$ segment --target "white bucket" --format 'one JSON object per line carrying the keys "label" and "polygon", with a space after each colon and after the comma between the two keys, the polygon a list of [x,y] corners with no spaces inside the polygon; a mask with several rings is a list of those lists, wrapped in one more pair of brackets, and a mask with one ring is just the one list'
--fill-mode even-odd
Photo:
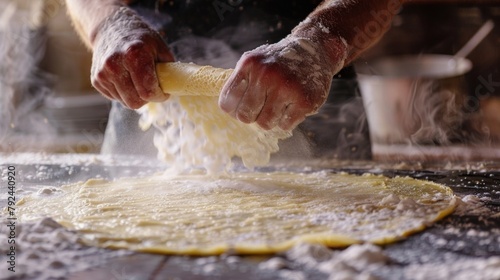
{"label": "white bucket", "polygon": [[358,75],[361,92],[369,126],[371,141],[375,144],[390,144],[413,143],[423,144],[432,143],[443,143],[448,141],[456,126],[462,121],[463,115],[461,109],[466,96],[463,75],[472,68],[472,63],[467,59],[444,55],[430,55],[388,57],[371,62],[359,63],[354,66]]}

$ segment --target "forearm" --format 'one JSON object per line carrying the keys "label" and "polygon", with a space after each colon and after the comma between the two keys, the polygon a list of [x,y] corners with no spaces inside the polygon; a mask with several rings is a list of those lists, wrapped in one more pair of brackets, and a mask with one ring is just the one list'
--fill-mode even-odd
{"label": "forearm", "polygon": [[66,0],[68,12],[78,33],[87,46],[92,49],[100,25],[109,17],[115,13],[120,7],[124,6],[125,1],[115,0]]}
{"label": "forearm", "polygon": [[[292,35],[314,39],[324,46],[326,49],[333,48],[329,52],[338,52],[339,46],[332,46],[332,44],[337,44],[339,38],[344,41],[347,54],[345,64],[349,63],[353,60],[360,54],[377,42],[388,29],[393,17],[398,11],[404,0],[325,0],[308,17],[292,31]],[[336,53],[331,56],[336,57]]]}

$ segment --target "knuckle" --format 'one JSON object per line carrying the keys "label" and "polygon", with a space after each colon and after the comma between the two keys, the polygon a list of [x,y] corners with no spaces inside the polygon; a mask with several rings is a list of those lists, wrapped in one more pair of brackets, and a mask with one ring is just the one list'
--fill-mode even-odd
{"label": "knuckle", "polygon": [[119,60],[118,56],[114,53],[113,55],[105,57],[103,57],[98,60],[93,61],[92,67],[91,70],[91,79],[92,81],[97,80],[106,80],[109,75],[109,74],[113,73],[119,64],[117,61]]}
{"label": "knuckle", "polygon": [[135,62],[140,61],[149,54],[149,50],[147,42],[146,42],[139,40],[133,42],[125,48],[124,54],[125,60],[129,61],[130,62]]}
{"label": "knuckle", "polygon": [[95,74],[94,79],[97,82],[99,82],[108,80],[108,76],[106,72],[104,71],[100,71]]}
{"label": "knuckle", "polygon": [[128,56],[134,56],[140,54],[142,50],[143,50],[145,46],[145,42],[141,41],[137,41],[133,42],[126,48],[125,53]]}
{"label": "knuckle", "polygon": [[98,81],[95,80],[91,81],[92,86],[98,91],[103,94],[108,94],[107,89]]}
{"label": "knuckle", "polygon": [[122,63],[119,63],[122,59],[120,54],[115,53],[106,58],[101,68],[98,70],[97,75],[99,76],[106,75],[106,72],[110,72],[113,73],[118,71],[121,67]]}
{"label": "knuckle", "polygon": [[259,64],[264,60],[264,56],[261,54],[253,52],[245,52],[242,56],[242,63],[245,65],[255,65]]}
{"label": "knuckle", "polygon": [[99,89],[100,85],[100,83],[98,79],[96,77],[92,76],[91,79],[91,84],[94,88]]}

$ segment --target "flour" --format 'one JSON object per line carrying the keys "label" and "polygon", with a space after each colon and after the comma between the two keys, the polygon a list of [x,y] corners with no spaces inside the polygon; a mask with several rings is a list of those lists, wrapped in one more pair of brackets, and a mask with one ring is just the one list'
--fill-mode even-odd
{"label": "flour", "polygon": [[298,55],[296,51],[294,49],[290,48],[286,48],[281,51],[280,55],[289,60],[297,60],[297,61],[301,59],[300,55]]}
{"label": "flour", "polygon": [[139,110],[141,115],[140,124],[144,130],[152,126],[156,129],[154,143],[158,150],[158,158],[164,161],[179,173],[195,169],[206,170],[208,174],[222,174],[233,168],[235,163],[234,159],[239,158],[247,168],[251,169],[257,166],[264,166],[269,162],[271,154],[279,150],[278,140],[290,137],[293,132],[281,130],[278,126],[270,130],[264,130],[255,123],[245,124],[231,117],[221,110],[218,105],[218,97],[204,96],[172,96],[167,102],[159,103],[151,103]]}
{"label": "flour", "polygon": [[[320,245],[303,243],[296,246],[286,252],[283,258],[275,257],[270,259],[259,266],[260,269],[267,270],[276,270],[281,269],[280,275],[282,279],[307,279],[302,271],[294,271],[288,268],[289,263],[293,263],[291,267],[295,266],[299,264],[303,266],[308,270],[315,270],[320,272],[326,274],[328,279],[374,279],[371,273],[387,263],[388,257],[384,255],[381,248],[370,244],[352,245],[344,250],[332,250]],[[300,273],[298,277],[294,272]],[[299,278],[288,278],[294,276]]]}
{"label": "flour", "polygon": [[489,280],[500,279],[500,257],[496,256],[478,260],[473,258],[442,264],[420,264],[411,265],[405,269],[405,276],[409,279],[421,280],[432,279],[444,279],[465,280],[476,279]]}
{"label": "flour", "polygon": [[325,26],[320,22],[318,22],[318,26],[323,33],[327,34],[331,33],[330,32],[329,28]]}
{"label": "flour", "polygon": [[280,257],[272,257],[272,258],[266,261],[259,264],[259,269],[268,270],[275,270],[282,269],[286,267],[286,260]]}
{"label": "flour", "polygon": [[381,248],[370,244],[363,244],[361,245],[353,245],[342,251],[333,254],[331,259],[318,264],[317,268],[321,271],[328,274],[330,279],[373,279],[372,273],[387,263],[388,258],[383,253]]}
{"label": "flour", "polygon": [[307,279],[304,273],[300,271],[286,270],[281,270],[280,269],[279,274],[280,279],[293,280],[305,280]]}
{"label": "flour", "polygon": [[[61,279],[65,277],[70,273],[81,271],[101,265],[112,258],[129,255],[131,252],[120,250],[109,250],[93,247],[84,246],[80,241],[79,235],[75,232],[67,230],[50,218],[45,218],[35,223],[23,224],[17,225],[16,231],[18,235],[16,239],[16,261],[15,274],[8,271],[7,257],[6,257],[8,246],[0,246],[0,270],[2,273],[1,279],[9,279],[14,276],[20,279]],[[0,236],[6,236],[8,228],[5,225],[0,228]],[[0,218],[5,221],[6,217],[2,214]],[[37,266],[32,264],[37,262]]]}
{"label": "flour", "polygon": [[[303,268],[307,266],[307,271],[314,271],[324,276],[315,279],[338,279],[342,277],[349,279],[476,279],[494,280],[498,279],[498,257],[464,257],[448,256],[438,261],[432,256],[425,256],[407,261],[394,258],[386,249],[372,245],[354,245],[343,250],[333,250],[322,246],[301,244],[283,254],[274,256],[272,261],[259,265],[257,269],[264,272],[271,271],[280,276],[275,279],[313,279]],[[80,271],[104,263],[107,259],[129,254],[123,251],[109,251],[101,249],[85,247],[79,243],[78,236],[73,232],[65,230],[49,219],[38,223],[21,225],[19,232],[20,255],[19,260],[21,274],[17,274],[18,278],[31,279],[39,275],[39,279],[62,277],[67,274],[61,273]],[[88,155],[62,155],[32,154],[0,155],[2,162],[13,162],[17,164],[31,164],[40,160],[45,163],[66,166],[69,170],[73,164],[91,165],[87,161],[97,165],[119,164],[127,166],[150,164],[134,159]],[[477,241],[477,246],[497,246],[500,242],[500,229],[481,230],[471,226],[464,229],[446,224],[442,230],[443,235],[436,236],[429,243],[440,251],[466,245],[467,241],[456,242],[465,236]],[[228,255],[217,257],[202,258],[193,265],[186,268],[187,271],[194,270],[202,275],[211,276],[221,273],[222,269],[217,264],[223,262],[230,267],[241,267],[241,257]],[[460,199],[454,215],[478,216],[495,214],[484,205],[484,198],[474,195],[468,195]],[[37,195],[46,195],[57,194],[59,188],[44,184]],[[398,204],[401,199],[393,194],[379,200],[391,204]],[[0,270],[5,271],[5,245],[0,250]],[[50,168],[41,167],[36,169],[39,176],[48,176],[51,172]],[[32,263],[35,259],[40,261],[40,266],[24,267],[22,263]],[[368,267],[376,267],[384,262],[383,258],[387,259],[384,265],[380,265],[377,272]],[[0,226],[0,236],[5,236],[6,229]],[[422,233],[426,239],[432,235],[432,231]],[[49,248],[67,248],[52,253]],[[481,170],[489,165],[472,165]],[[359,263],[352,256],[358,250]],[[342,166],[349,166],[349,163],[334,162]],[[402,169],[408,169],[408,165],[404,165]],[[411,247],[405,250],[412,251]],[[379,249],[368,249],[374,247]],[[5,277],[3,273],[0,278]]]}
{"label": "flour", "polygon": [[[58,165],[62,167],[81,166],[151,166],[151,167],[164,165],[165,163],[152,158],[137,156],[103,155],[97,154],[76,154],[72,153],[64,154],[36,153],[0,153],[0,164],[27,165],[32,165],[35,163],[41,167],[36,171],[44,173],[44,169],[49,168],[42,165]],[[34,176],[37,174],[29,174]]]}
{"label": "flour", "polygon": [[399,211],[410,211],[416,209],[417,206],[418,208],[418,204],[412,199],[410,198],[407,198],[400,200],[396,207],[396,210]]}
{"label": "flour", "polygon": [[326,55],[316,43],[306,38],[290,36],[273,45],[263,45],[255,50],[266,53],[272,57],[276,52],[275,60],[280,63],[286,63],[288,68],[293,72],[301,79],[301,84],[308,84],[310,92],[319,92],[321,88],[329,89],[329,84],[332,75],[340,70],[344,65],[344,58],[340,57],[336,64],[325,59]]}
{"label": "flour", "polygon": [[[281,257],[274,257],[260,264],[258,269],[269,271],[280,271],[281,279],[307,279],[303,271],[295,271],[290,267],[299,267],[298,264],[306,268],[306,271],[319,271],[325,275],[323,279],[354,279],[358,280],[379,279],[452,279],[468,280],[472,279],[493,280],[500,278],[500,257],[478,258],[469,257],[456,260],[451,259],[445,262],[416,264],[405,266],[391,264],[392,260],[381,247],[370,244],[355,244],[343,250],[331,250],[321,245],[307,244],[300,244],[289,250]],[[295,272],[299,273],[303,278],[288,278]],[[381,278],[381,272],[386,276]]]}
{"label": "flour", "polygon": [[455,211],[456,214],[463,215],[482,215],[491,213],[491,209],[490,211],[484,204],[483,201],[484,199],[479,197],[475,195],[467,195],[460,199],[457,207]]}
{"label": "flour", "polygon": [[311,55],[317,55],[316,47],[314,45],[309,39],[305,38],[299,38],[298,37],[297,42],[301,48],[308,52]]}
{"label": "flour", "polygon": [[[317,275],[313,272],[322,272],[324,276],[317,279],[399,279],[419,280],[428,279],[451,279],[468,280],[472,279],[491,280],[500,279],[500,256],[491,256],[475,257],[452,253],[468,247],[468,241],[482,248],[476,254],[487,252],[496,252],[500,243],[500,228],[493,228],[489,230],[477,229],[477,225],[467,223],[459,226],[447,223],[442,230],[442,235],[435,235],[431,232],[424,232],[421,237],[427,245],[444,252],[437,258],[431,252],[406,259],[408,254],[412,255],[412,247],[403,247],[403,251],[399,251],[399,255],[372,244],[355,244],[343,250],[332,250],[321,245],[311,244],[300,244],[294,247],[281,256],[279,260],[273,258],[259,266],[260,269],[269,271],[273,270],[280,271],[279,275],[288,275],[294,268],[303,273],[307,271],[309,275]],[[496,214],[484,205],[484,199],[474,195],[467,195],[460,199],[454,215],[474,217],[492,217]],[[397,204],[401,210],[410,209],[415,205],[413,201],[405,200],[391,194],[381,199],[379,205],[392,204]]]}

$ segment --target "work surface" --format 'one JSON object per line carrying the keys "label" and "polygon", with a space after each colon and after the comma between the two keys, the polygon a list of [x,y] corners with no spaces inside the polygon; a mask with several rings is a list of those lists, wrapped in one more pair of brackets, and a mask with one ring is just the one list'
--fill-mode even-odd
{"label": "work surface", "polygon": [[[242,256],[226,255],[215,257],[203,257],[169,256],[110,250],[85,247],[79,243],[77,234],[66,230],[48,218],[36,224],[16,225],[16,256],[15,273],[8,271],[8,258],[9,248],[7,242],[2,242],[0,249],[0,278],[11,279],[40,279],[52,277],[63,279],[271,279],[334,279],[347,271],[353,275],[370,275],[376,278],[389,279],[481,279],[474,276],[491,277],[498,274],[476,274],[486,271],[500,271],[500,259],[493,256],[500,256],[500,172],[496,163],[482,164],[461,164],[445,163],[423,164],[413,163],[385,164],[370,162],[323,162],[300,163],[300,167],[309,166],[308,170],[325,169],[332,172],[344,171],[356,174],[368,172],[382,174],[389,176],[406,175],[416,178],[429,180],[450,186],[456,194],[467,202],[461,204],[453,214],[428,229],[405,240],[382,248],[381,254],[389,258],[384,265],[373,268],[368,264],[345,268],[349,265],[334,267],[329,274],[306,258],[294,258],[292,254],[253,256]],[[162,170],[166,167],[155,161],[138,158],[114,158],[91,155],[59,155],[5,154],[0,156],[0,169],[2,176],[2,193],[0,197],[2,208],[6,206],[9,195],[7,190],[9,169],[15,168],[16,200],[31,191],[50,190],[51,187],[96,177],[111,178],[148,175]],[[3,224],[8,224],[8,214],[4,211],[0,216]],[[2,226],[0,232],[1,236],[8,235],[8,226]],[[334,256],[341,257],[343,250],[331,250]],[[298,170],[297,167],[285,166],[289,170]],[[310,256],[318,258],[314,253]],[[279,167],[265,169],[272,170]]]}

